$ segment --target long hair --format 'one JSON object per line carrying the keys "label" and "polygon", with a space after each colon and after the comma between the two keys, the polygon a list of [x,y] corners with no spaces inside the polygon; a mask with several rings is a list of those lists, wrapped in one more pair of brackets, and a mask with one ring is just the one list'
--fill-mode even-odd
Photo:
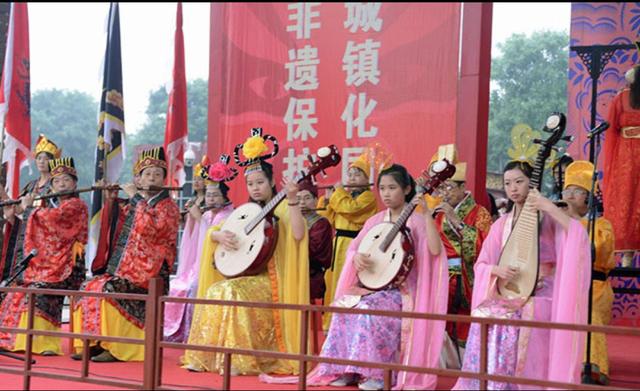
{"label": "long hair", "polygon": [[378,189],[379,187],[381,178],[386,175],[390,176],[404,189],[408,186],[410,186],[411,190],[405,197],[405,202],[410,202],[416,194],[416,184],[414,180],[408,172],[406,168],[398,164],[394,164],[388,168],[381,171],[378,177],[377,184]]}
{"label": "long hair", "polygon": [[[520,170],[526,177],[530,179],[533,173],[533,167],[527,162],[521,161],[517,161],[513,160],[513,161],[508,162],[505,166],[503,170],[503,177],[504,179],[504,174],[508,171],[516,169]],[[514,204],[509,198],[506,211],[508,213],[512,211]]]}
{"label": "long hair", "polygon": [[639,75],[640,71],[640,65],[636,65],[633,67],[634,71],[634,79],[632,83],[630,83],[630,87],[629,102],[630,106],[634,109],[640,109],[640,79]]}

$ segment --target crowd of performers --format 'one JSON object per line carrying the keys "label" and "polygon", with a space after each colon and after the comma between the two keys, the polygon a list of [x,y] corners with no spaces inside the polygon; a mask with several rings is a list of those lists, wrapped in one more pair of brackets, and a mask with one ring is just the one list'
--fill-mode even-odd
{"label": "crowd of performers", "polygon": [[[27,287],[146,294],[150,279],[163,278],[165,294],[175,297],[301,304],[317,303],[350,308],[406,311],[587,324],[589,287],[593,280],[592,324],[609,324],[614,296],[606,275],[615,266],[614,249],[624,249],[626,254],[638,248],[639,211],[623,207],[638,196],[638,180],[625,182],[634,188],[611,191],[610,172],[631,177],[638,168],[632,158],[616,158],[639,150],[640,86],[634,82],[611,103],[611,129],[605,145],[605,217],[598,217],[595,226],[596,259],[592,274],[587,226],[588,202],[594,168],[591,163],[562,157],[554,162],[557,192],[566,205],[560,206],[530,187],[533,156],[524,154],[503,167],[504,189],[509,202],[504,213],[492,213],[478,204],[465,186],[466,164],[457,160],[455,145],[441,145],[425,167],[447,158],[457,170],[430,195],[416,194],[416,181],[400,163],[386,165],[375,172],[365,154],[349,164],[347,183],[334,185],[322,195],[312,181],[276,183],[267,143],[278,141],[256,130],[235,152],[235,162],[242,168],[243,180],[232,182],[239,174],[226,154],[213,163],[206,158],[194,168],[193,196],[183,216],[168,190],[162,188],[168,167],[162,147],[143,151],[133,167],[134,183],[121,186],[127,198],[118,198],[116,190],[104,190],[103,218],[107,229],[99,243],[106,262],[85,270],[88,206],[76,195],[63,193],[76,188],[78,178],[72,157],[61,157],[57,144],[41,135],[33,152],[40,177],[25,186],[18,205],[4,206],[4,231],[1,269],[3,281],[12,277],[27,254],[38,251],[13,284]],[[480,363],[480,324],[339,313],[325,314],[321,327],[327,336],[319,354],[325,357],[478,371]],[[164,339],[172,342],[296,353],[300,351],[300,316],[296,311],[167,302],[164,312]],[[586,332],[493,325],[488,327],[488,367],[489,373],[579,383],[585,357]],[[277,234],[275,248],[265,267],[257,273],[230,278],[222,275],[213,262],[216,249],[238,250],[237,236],[221,227],[235,207],[227,195],[231,186],[245,186],[251,202],[265,207],[281,189],[285,197],[268,216]],[[143,361],[144,346],[100,341],[101,336],[144,338],[145,306],[143,301],[81,297],[71,308],[73,331],[96,335],[89,352],[93,362]],[[407,204],[418,206],[405,223],[416,257],[405,281],[381,290],[368,290],[359,282],[358,273],[371,267],[369,255],[357,251],[365,235],[381,222],[396,222]],[[519,270],[498,264],[500,254],[526,202],[541,214],[538,279],[534,294],[525,300],[500,298],[496,293],[497,282],[513,280]],[[383,389],[383,369],[320,363],[308,375],[309,385],[358,386],[362,389]],[[231,375],[259,375],[264,382],[285,382],[300,369],[295,361],[240,355],[232,356]],[[63,296],[35,295],[35,329],[61,330]],[[26,294],[13,292],[1,294],[0,323],[3,327],[27,327]],[[223,354],[186,349],[179,362],[185,370],[223,373]],[[610,376],[605,335],[592,333],[591,358],[594,380],[605,385]],[[392,381],[398,389],[428,389],[436,387],[436,375],[394,372]],[[60,338],[36,335],[31,348],[35,354],[62,355]],[[24,334],[0,333],[0,349],[25,351]],[[478,389],[479,381],[460,377],[454,389]],[[519,388],[514,384],[489,382],[490,389]],[[76,339],[72,359],[81,360],[82,343]],[[63,192],[60,196],[36,201],[39,195]],[[169,278],[177,258],[177,274]],[[178,244],[178,230],[183,223],[183,233]]]}

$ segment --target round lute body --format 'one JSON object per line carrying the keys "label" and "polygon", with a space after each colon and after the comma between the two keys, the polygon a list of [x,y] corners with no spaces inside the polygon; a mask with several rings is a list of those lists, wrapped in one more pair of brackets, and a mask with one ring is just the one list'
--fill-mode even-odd
{"label": "round lute body", "polygon": [[[255,275],[264,271],[276,248],[278,237],[278,231],[273,212],[286,195],[286,189],[282,189],[264,207],[252,202],[242,205],[233,211],[222,225],[221,231],[228,231],[233,233],[238,241],[238,250],[230,251],[219,245],[214,254],[214,266],[226,278]],[[338,149],[335,145],[319,149],[317,154],[319,159],[314,161],[310,156],[311,164],[307,172],[303,171],[298,183],[320,172],[329,167],[336,166],[341,159]]]}
{"label": "round lute body", "polygon": [[[396,222],[381,222],[370,229],[359,244],[358,253],[369,254],[373,265],[370,269],[366,269],[357,273],[360,283],[366,288],[372,290],[380,290],[400,286],[406,279],[414,264],[415,256],[414,243],[406,227],[406,223],[417,206],[409,202],[403,209]],[[442,182],[454,175],[456,167],[450,163],[446,159],[433,165],[434,175],[430,176],[424,171],[423,175],[427,177],[425,184],[417,189],[417,193],[421,195],[425,193],[431,194]]]}
{"label": "round lute body", "polygon": [[[498,265],[518,269],[517,275],[510,280],[498,279],[497,284],[498,296],[507,299],[520,299],[525,300],[534,294],[537,285],[539,272],[539,242],[540,214],[527,199],[521,212],[502,250],[499,260]],[[546,141],[534,140],[534,142],[541,145],[534,165],[529,187],[540,190],[545,163],[556,143],[561,140],[568,140],[568,137],[562,138],[566,123],[566,117],[561,113],[553,113],[547,120],[543,131],[552,134]]]}
{"label": "round lute body", "polygon": [[415,255],[414,252],[414,245],[410,235],[407,234],[406,230],[401,230],[400,234],[395,235],[386,251],[382,251],[382,244],[384,240],[394,228],[394,224],[389,222],[383,222],[373,227],[362,240],[358,249],[358,253],[370,254],[370,259],[374,264],[371,269],[366,269],[358,273],[358,277],[362,285],[371,290],[380,290],[389,287],[398,287],[405,281],[413,265]]}
{"label": "round lute body", "polygon": [[231,278],[241,276],[247,276],[259,274],[264,270],[276,247],[278,232],[274,219],[269,217],[261,218],[253,230],[249,232],[244,231],[247,224],[257,218],[262,212],[262,207],[255,203],[247,203],[235,209],[227,218],[222,226],[221,231],[229,231],[235,233],[238,244],[237,250],[228,250],[218,245],[215,252],[215,267],[224,277]]}

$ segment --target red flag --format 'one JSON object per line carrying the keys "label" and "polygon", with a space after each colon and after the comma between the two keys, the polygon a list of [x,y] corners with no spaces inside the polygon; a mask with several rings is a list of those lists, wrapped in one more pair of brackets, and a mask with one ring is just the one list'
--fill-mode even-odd
{"label": "red flag", "polygon": [[169,97],[165,134],[164,147],[168,164],[168,184],[173,186],[177,185],[180,186],[184,184],[185,179],[183,155],[186,149],[188,132],[187,105],[187,92],[185,70],[184,47],[184,39],[182,29],[182,4],[178,2],[177,9],[174,55],[174,62],[171,91]]}
{"label": "red flag", "polygon": [[29,33],[27,3],[18,3],[12,2],[11,7],[4,66],[0,86],[0,114],[4,119],[4,148],[2,156],[2,163],[7,162],[7,187],[12,198],[17,198],[19,192],[20,176],[20,170],[27,165],[30,154],[31,136],[30,105],[30,78]]}

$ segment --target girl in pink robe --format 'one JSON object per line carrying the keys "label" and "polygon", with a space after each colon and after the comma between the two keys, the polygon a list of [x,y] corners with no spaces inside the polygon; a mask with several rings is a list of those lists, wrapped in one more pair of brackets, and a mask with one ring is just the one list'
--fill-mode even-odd
{"label": "girl in pink robe", "polygon": [[[476,316],[580,324],[587,324],[588,296],[591,269],[588,237],[580,222],[570,218],[536,190],[528,191],[532,168],[528,163],[512,161],[504,169],[505,190],[513,206],[511,211],[498,219],[492,226],[474,267],[475,277],[472,300],[472,316]],[[493,325],[488,327],[487,348],[487,370],[491,374],[525,377],[553,381],[579,383],[585,343],[585,332]],[[502,249],[525,202],[529,196],[533,207],[542,212],[539,247],[539,278],[534,294],[524,302],[497,297],[496,283],[499,278],[510,279],[518,272],[498,264]],[[479,372],[480,342],[480,325],[472,322],[462,371]],[[488,381],[488,389],[531,389],[532,386]],[[453,389],[479,389],[479,379],[460,378]]]}
{"label": "girl in pink robe", "polygon": [[[198,288],[198,272],[200,268],[202,246],[209,227],[217,225],[224,221],[233,211],[233,206],[228,202],[227,195],[228,187],[222,183],[208,183],[204,199],[206,207],[219,206],[202,214],[196,204],[191,208],[187,217],[180,248],[179,258],[180,260],[176,276],[171,282],[169,296],[195,298]],[[164,336],[167,341],[176,342],[187,342],[194,306],[183,303],[166,303],[164,317]]]}
{"label": "girl in pink robe", "polygon": [[[360,233],[351,243],[347,252],[346,261],[339,280],[333,305],[360,308],[446,314],[448,290],[448,269],[446,255],[434,223],[422,197],[415,197],[415,183],[402,166],[394,165],[380,173],[378,186],[382,200],[389,209],[382,211],[368,219]],[[320,356],[355,360],[397,363],[407,365],[437,368],[443,342],[445,322],[414,319],[361,315],[334,314],[329,332]],[[384,188],[394,184],[402,189],[412,189],[409,193],[405,192],[405,201],[420,202],[426,214],[412,213],[406,224],[412,238],[416,257],[408,277],[399,288],[392,288],[374,292],[364,289],[359,282],[357,274],[360,266],[357,257],[359,245],[369,230],[381,222],[391,220],[393,207],[389,202]],[[323,385],[330,384],[339,386],[341,381],[348,383],[360,378],[360,389],[381,389],[383,371],[379,369],[320,363],[309,376],[309,385]],[[438,376],[432,375],[402,372],[394,374],[394,389],[435,389]],[[339,377],[345,373],[350,379]]]}

